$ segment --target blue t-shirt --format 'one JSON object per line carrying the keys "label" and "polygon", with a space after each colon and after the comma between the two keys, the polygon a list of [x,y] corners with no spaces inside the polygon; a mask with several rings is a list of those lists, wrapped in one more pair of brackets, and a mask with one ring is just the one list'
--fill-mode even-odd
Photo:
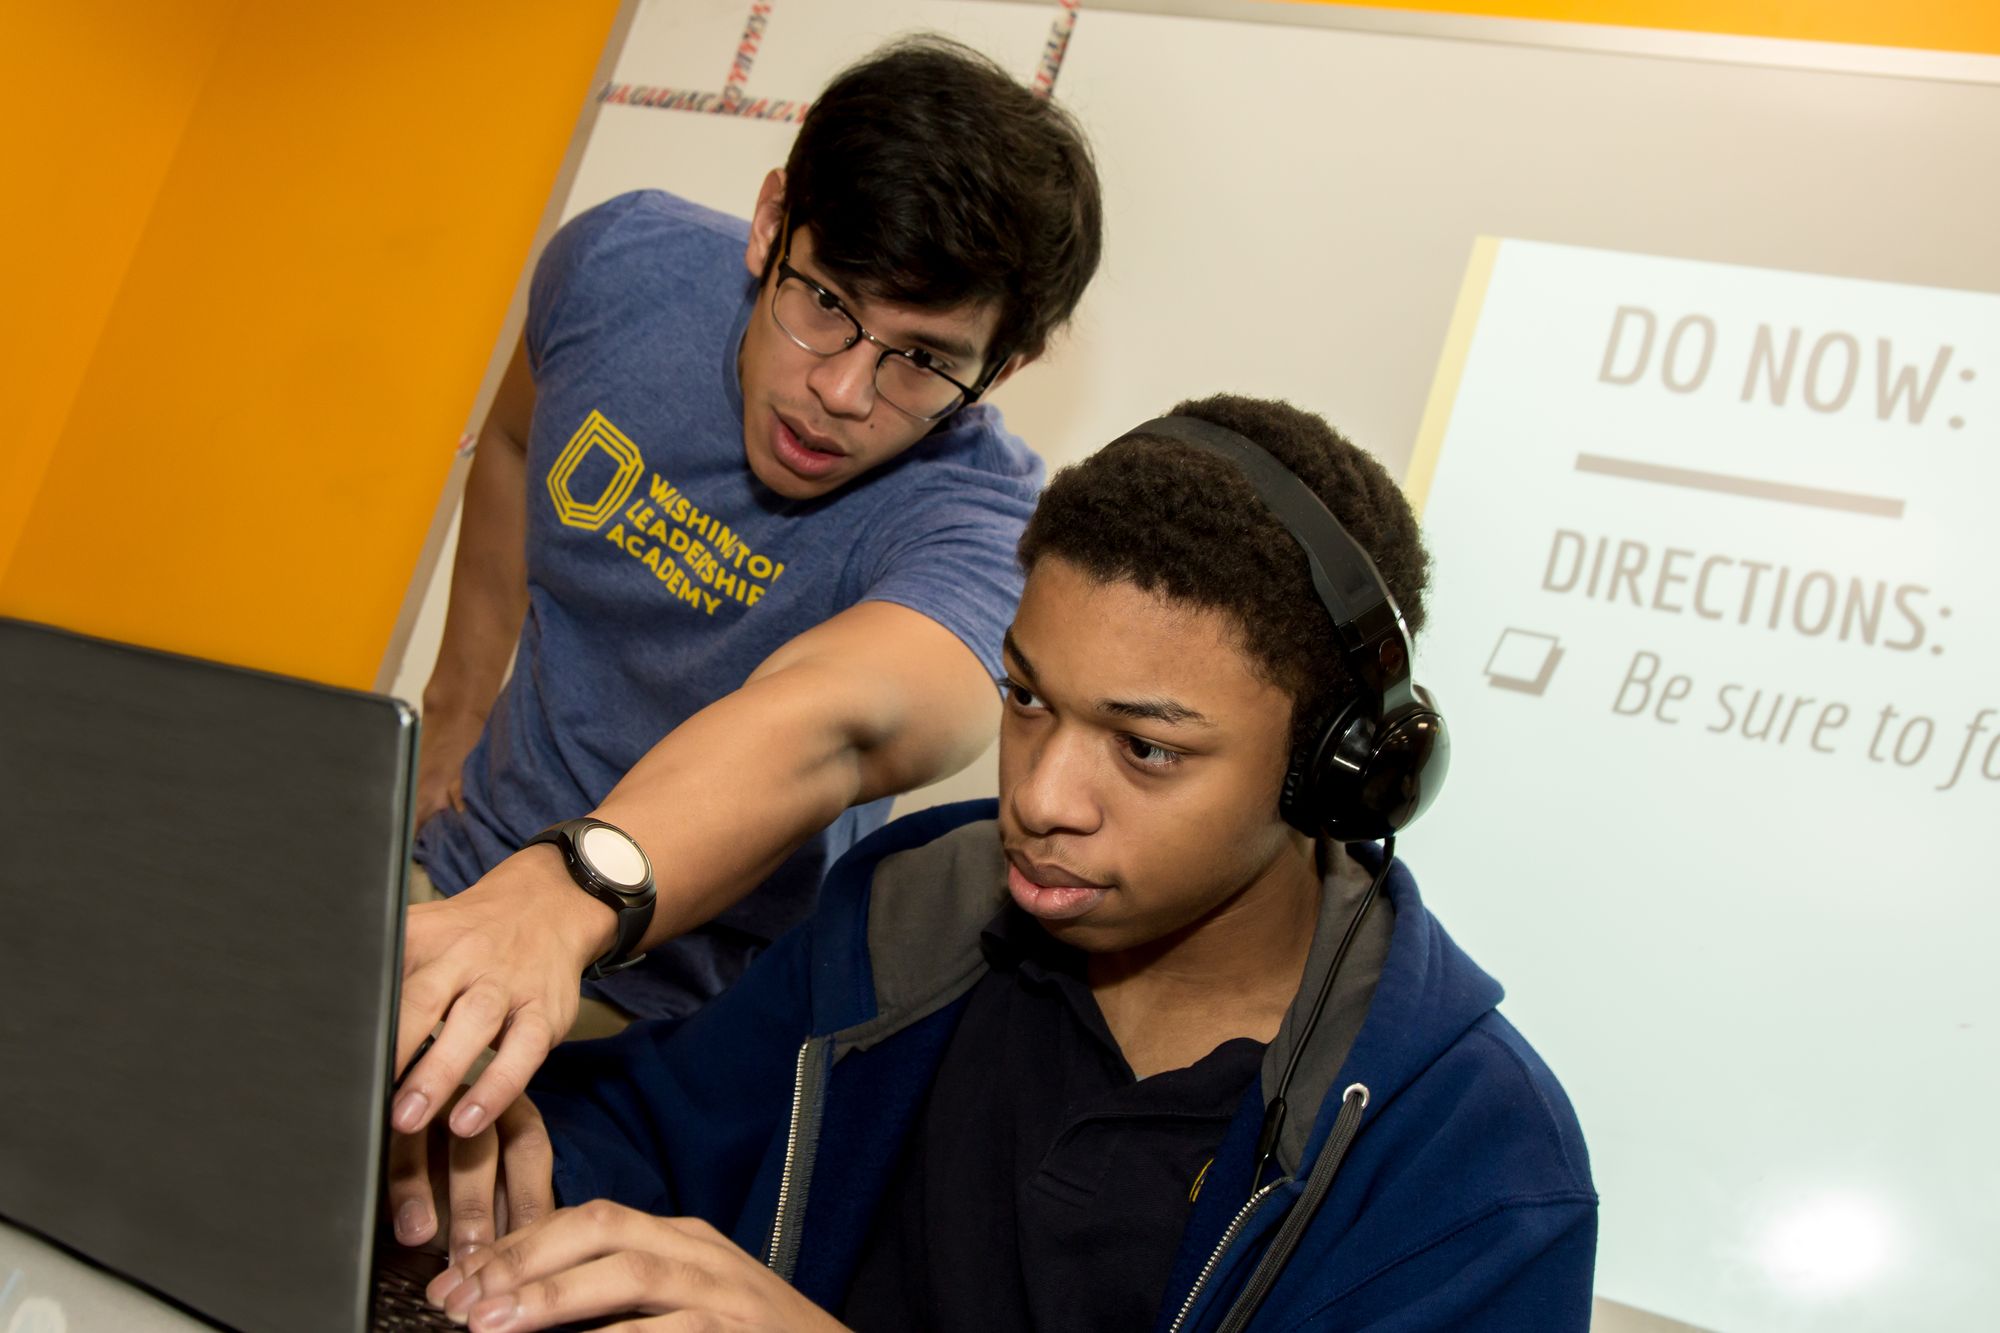
{"label": "blue t-shirt", "polygon": [[[1042,464],[984,403],[959,412],[898,458],[819,500],[789,501],[758,483],[745,461],[737,355],[749,318],[770,318],[743,263],[748,224],[654,190],[624,195],[576,217],[552,238],[533,277],[525,338],[537,395],[527,456],[527,609],[512,674],[463,770],[464,812],[443,811],[420,830],[416,855],[442,893],[458,893],[547,825],[589,811],[655,743],[700,709],[738,688],[761,662],[790,639],[865,599],[904,604],[951,630],[997,675],[1001,639],[1022,587],[1014,550],[1041,484]],[[682,938],[603,984],[613,1000],[645,1017],[685,1013],[734,978],[748,944],[771,939],[810,913],[823,869],[886,817],[886,799],[849,810],[708,931]],[[663,879],[672,882],[670,842],[648,848]]]}

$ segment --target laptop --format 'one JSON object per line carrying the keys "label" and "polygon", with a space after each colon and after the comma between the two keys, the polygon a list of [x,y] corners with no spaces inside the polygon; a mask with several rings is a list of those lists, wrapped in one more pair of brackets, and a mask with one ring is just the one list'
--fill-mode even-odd
{"label": "laptop", "polygon": [[[107,642],[0,617],[0,1328],[58,1333],[89,1309],[120,1312],[74,1328],[173,1329],[210,1324],[252,1333],[352,1333],[374,1327],[453,1327],[436,1312],[393,1308],[377,1295],[379,1228],[417,737],[416,717],[399,701]],[[406,1293],[442,1264],[390,1245]]]}

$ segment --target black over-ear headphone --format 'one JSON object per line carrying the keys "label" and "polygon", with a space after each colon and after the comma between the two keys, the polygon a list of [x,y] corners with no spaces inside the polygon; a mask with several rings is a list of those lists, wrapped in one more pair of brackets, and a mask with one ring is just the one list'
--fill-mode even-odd
{"label": "black over-ear headphone", "polygon": [[1301,831],[1343,842],[1374,841],[1392,836],[1426,810],[1443,785],[1449,762],[1449,739],[1444,719],[1428,692],[1411,680],[1411,641],[1398,605],[1370,557],[1309,487],[1270,453],[1235,431],[1191,416],[1165,416],[1148,421],[1120,438],[1161,437],[1230,459],[1306,555],[1315,588],[1331,620],[1341,656],[1358,693],[1350,704],[1292,754],[1281,797],[1281,815]]}

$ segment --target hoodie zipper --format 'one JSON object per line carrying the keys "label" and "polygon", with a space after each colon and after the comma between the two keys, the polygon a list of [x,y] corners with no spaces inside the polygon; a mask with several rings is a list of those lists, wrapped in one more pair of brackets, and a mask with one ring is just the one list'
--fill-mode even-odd
{"label": "hoodie zipper", "polygon": [[815,1157],[821,1108],[821,1081],[811,1057],[823,1038],[814,1038],[801,1045],[796,1064],[794,1097],[769,1249],[768,1266],[789,1283],[793,1278],[799,1247],[798,1223],[803,1207]]}
{"label": "hoodie zipper", "polygon": [[1242,1333],[1285,1267],[1330,1186],[1357,1134],[1370,1094],[1366,1085],[1356,1082],[1343,1091],[1340,1111],[1290,1213],[1282,1220],[1271,1243],[1218,1327],[1218,1333]]}
{"label": "hoodie zipper", "polygon": [[1204,1265],[1167,1333],[1179,1333],[1189,1314],[1227,1249],[1235,1240],[1251,1215],[1274,1190],[1287,1182],[1281,1177],[1255,1192],[1238,1211]]}
{"label": "hoodie zipper", "polygon": [[[1286,1218],[1273,1247],[1283,1247],[1274,1269],[1270,1252],[1252,1273],[1249,1284],[1226,1314],[1222,1326],[1225,1330],[1243,1327],[1256,1310],[1299,1237],[1286,1230],[1300,1230],[1324,1196],[1355,1137],[1370,1095],[1367,1086],[1356,1082],[1343,1091],[1341,1109],[1307,1179],[1300,1202],[1294,1206],[1306,1210],[1297,1227],[1293,1227],[1294,1217]],[[1269,1193],[1292,1178],[1278,1179],[1254,1193],[1233,1219],[1199,1275],[1167,1333],[1178,1333],[1227,1248],[1235,1241],[1248,1217]]]}

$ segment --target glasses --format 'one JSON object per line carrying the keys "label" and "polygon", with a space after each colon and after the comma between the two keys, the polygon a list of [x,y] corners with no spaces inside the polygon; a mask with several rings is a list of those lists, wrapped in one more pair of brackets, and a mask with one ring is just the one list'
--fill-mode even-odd
{"label": "glasses", "polygon": [[839,354],[863,339],[881,349],[874,375],[874,392],[896,409],[919,420],[937,421],[979,397],[989,386],[1004,357],[990,359],[977,384],[966,385],[935,366],[933,354],[923,349],[898,349],[865,329],[837,296],[788,264],[791,230],[786,222],[782,248],[776,266],[779,277],[771,308],[775,324],[799,347],[821,357]]}

